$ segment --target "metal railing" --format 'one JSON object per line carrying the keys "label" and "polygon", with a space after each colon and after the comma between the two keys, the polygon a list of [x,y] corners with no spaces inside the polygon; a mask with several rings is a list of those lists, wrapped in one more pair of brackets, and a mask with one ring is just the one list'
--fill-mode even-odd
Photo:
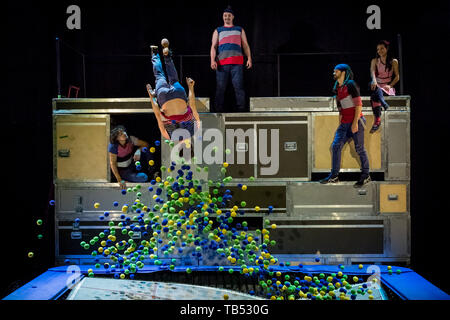
{"label": "metal railing", "polygon": [[[360,52],[312,52],[308,53],[288,53],[266,54],[257,54],[253,55],[254,60],[260,57],[270,57],[275,58],[276,62],[277,84],[277,96],[281,97],[281,58],[291,56],[337,56],[360,55],[366,53]],[[61,97],[61,43],[82,57],[83,93],[85,98],[87,94],[86,89],[86,58],[88,55],[78,50],[67,44],[58,37],[56,39],[56,53],[57,91],[58,97]],[[397,37],[400,79],[399,84],[399,94],[404,95],[403,62],[402,39],[399,33]],[[186,59],[193,58],[209,58],[210,54],[177,54],[177,59],[179,59],[179,69],[180,79],[183,79],[183,64]],[[120,55],[109,55],[109,57],[151,57],[151,54],[122,54]]]}

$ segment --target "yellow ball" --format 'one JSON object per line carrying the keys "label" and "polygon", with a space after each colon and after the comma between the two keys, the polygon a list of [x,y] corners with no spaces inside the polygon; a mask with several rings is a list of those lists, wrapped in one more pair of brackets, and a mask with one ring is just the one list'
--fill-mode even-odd
{"label": "yellow ball", "polygon": [[248,190],[247,189],[247,186],[245,185],[243,185],[241,189],[244,191]]}
{"label": "yellow ball", "polygon": [[373,295],[369,295],[368,299],[369,298],[371,300],[375,299],[374,298]]}
{"label": "yellow ball", "polygon": [[88,269],[88,273],[92,273],[93,271],[93,269]]}
{"label": "yellow ball", "polygon": [[153,160],[150,160],[149,163],[150,166],[153,166],[155,164]]}
{"label": "yellow ball", "polygon": [[29,258],[33,258],[34,254],[33,252],[29,252],[28,255]]}
{"label": "yellow ball", "polygon": [[161,181],[161,177],[158,177],[155,179],[157,183],[160,183]]}
{"label": "yellow ball", "polygon": [[120,274],[120,279],[124,279],[125,278],[125,274]]}
{"label": "yellow ball", "polygon": [[276,224],[272,224],[271,227],[272,229],[276,229],[277,225]]}
{"label": "yellow ball", "polygon": [[228,300],[229,298],[230,297],[226,294],[224,294],[223,298],[225,299],[223,300]]}
{"label": "yellow ball", "polygon": [[227,168],[229,165],[227,162],[224,162],[223,165],[223,167]]}
{"label": "yellow ball", "polygon": [[360,269],[364,268],[363,267],[363,265],[361,264],[357,267]]}
{"label": "yellow ball", "polygon": [[151,147],[150,150],[151,153],[155,153],[156,149],[153,147]]}
{"label": "yellow ball", "polygon": [[358,282],[359,278],[358,280],[358,277],[354,276],[353,279],[353,280],[355,283]]}
{"label": "yellow ball", "polygon": [[276,274],[279,278],[281,276],[281,272],[276,272]]}
{"label": "yellow ball", "polygon": [[258,206],[256,206],[255,209],[256,212],[259,212],[260,211],[260,207]]}
{"label": "yellow ball", "polygon": [[94,208],[99,208],[100,207],[100,203],[95,203],[94,206]]}
{"label": "yellow ball", "polygon": [[393,268],[390,266],[388,266],[387,269],[390,270]]}

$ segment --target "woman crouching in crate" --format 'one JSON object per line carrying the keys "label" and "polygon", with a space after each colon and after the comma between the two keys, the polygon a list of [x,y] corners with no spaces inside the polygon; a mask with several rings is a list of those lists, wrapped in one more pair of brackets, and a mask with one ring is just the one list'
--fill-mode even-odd
{"label": "woman crouching in crate", "polygon": [[[147,83],[147,89],[155,116],[162,136],[166,139],[171,140],[173,132],[177,129],[186,129],[193,138],[196,125],[198,129],[200,122],[195,103],[194,86],[195,82],[190,78],[185,78],[189,89],[189,99],[187,96],[185,90],[182,86],[179,81],[177,72],[171,57],[171,53],[168,47],[170,42],[166,39],[162,39],[161,43],[163,47],[163,52],[167,75],[168,80],[165,77],[157,46],[151,46],[153,70],[155,78],[155,90],[153,91],[151,86]],[[157,103],[153,100],[156,96]]]}
{"label": "woman crouching in crate", "polygon": [[120,125],[111,130],[110,136],[110,143],[108,147],[109,156],[111,169],[115,177],[119,183],[122,189],[126,189],[126,182],[146,182],[148,179],[148,175],[144,172],[150,159],[150,154],[148,151],[149,143],[139,139],[134,136],[128,136],[125,127]]}

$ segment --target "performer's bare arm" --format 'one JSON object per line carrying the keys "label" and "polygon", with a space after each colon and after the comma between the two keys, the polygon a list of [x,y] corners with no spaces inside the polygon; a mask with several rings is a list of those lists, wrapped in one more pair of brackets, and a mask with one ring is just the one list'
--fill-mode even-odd
{"label": "performer's bare arm", "polygon": [[250,47],[248,43],[245,31],[242,29],[241,39],[242,41],[242,45],[244,52],[247,57],[247,61],[246,65],[247,69],[250,69],[252,66],[252,60]]}
{"label": "performer's bare arm", "polygon": [[125,189],[126,187],[125,181],[123,181],[119,173],[117,165],[117,155],[110,152],[109,151],[110,166],[113,172],[113,173],[117,180],[119,184],[122,189]]}
{"label": "performer's bare arm", "polygon": [[218,29],[214,30],[212,37],[212,42],[210,52],[211,64],[210,64],[212,69],[215,70],[217,69],[217,65],[216,58],[218,43],[218,34],[217,30]]}
{"label": "performer's bare arm", "polygon": [[352,124],[352,133],[354,133],[358,132],[358,123],[362,109],[362,105],[360,105],[355,107],[355,115]]}
{"label": "performer's bare arm", "polygon": [[376,77],[375,75],[376,63],[376,59],[372,59],[370,67],[370,73],[372,81],[371,84],[371,89],[374,90],[376,89],[377,85]]}
{"label": "performer's bare arm", "polygon": [[198,112],[196,108],[196,103],[194,89],[195,81],[192,79],[187,77],[186,80],[189,90],[189,104],[192,110],[194,118],[195,118],[197,127],[198,129],[200,125],[200,121]]}
{"label": "performer's bare arm", "polygon": [[163,137],[170,140],[170,137],[165,128],[163,123],[161,119],[161,114],[160,109],[153,99],[154,98],[152,94],[152,89],[150,84],[147,84],[146,86],[150,99],[153,111],[155,115],[156,119],[158,123],[158,126]]}
{"label": "performer's bare arm", "polygon": [[391,83],[388,85],[391,87],[395,86],[395,85],[400,79],[399,70],[399,66],[398,61],[397,59],[393,59],[392,64],[393,72],[395,76]]}

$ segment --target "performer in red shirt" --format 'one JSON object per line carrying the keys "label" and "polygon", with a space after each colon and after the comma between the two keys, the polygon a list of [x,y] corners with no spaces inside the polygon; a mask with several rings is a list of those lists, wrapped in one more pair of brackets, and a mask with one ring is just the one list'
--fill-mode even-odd
{"label": "performer in red shirt", "polygon": [[364,147],[364,131],[366,121],[362,113],[362,103],[358,87],[353,78],[353,74],[351,68],[346,64],[338,64],[334,70],[334,78],[336,81],[333,90],[336,94],[337,103],[339,111],[340,124],[335,134],[334,140],[332,144],[332,171],[328,177],[320,181],[322,184],[331,183],[335,183],[339,182],[338,175],[340,170],[341,156],[342,149],[345,143],[351,139],[354,141],[356,151],[360,157],[361,165],[361,178],[355,183],[354,187],[360,187],[371,181],[369,173],[369,162],[367,153]]}

